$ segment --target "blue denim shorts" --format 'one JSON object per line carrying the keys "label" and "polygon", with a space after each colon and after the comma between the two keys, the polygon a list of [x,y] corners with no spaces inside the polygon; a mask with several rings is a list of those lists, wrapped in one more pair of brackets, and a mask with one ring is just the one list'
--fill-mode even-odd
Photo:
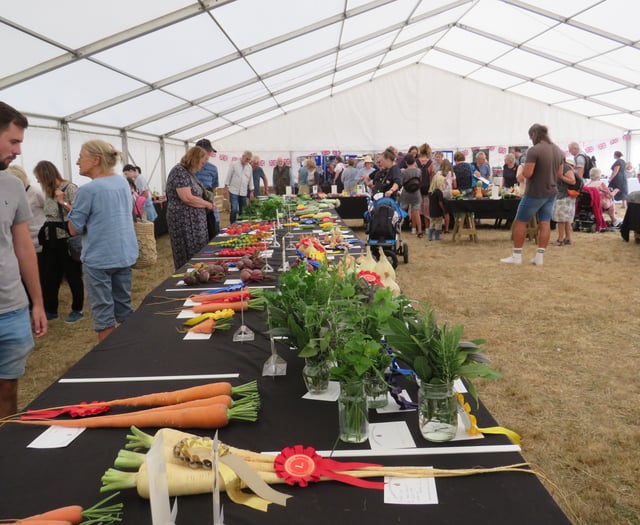
{"label": "blue denim shorts", "polygon": [[30,316],[28,306],[24,308],[2,314],[0,314],[0,378],[5,380],[16,379],[24,375],[27,358],[34,345],[34,341],[32,333]]}
{"label": "blue denim shorts", "polygon": [[123,323],[132,312],[131,300],[132,272],[131,268],[97,269],[84,265],[84,279],[88,302],[90,307],[95,331],[99,331],[116,326],[116,323]]}
{"label": "blue denim shorts", "polygon": [[538,222],[549,222],[552,217],[553,206],[557,195],[545,198],[533,198],[525,195],[522,198],[519,204],[515,218],[517,221],[528,222],[536,215]]}

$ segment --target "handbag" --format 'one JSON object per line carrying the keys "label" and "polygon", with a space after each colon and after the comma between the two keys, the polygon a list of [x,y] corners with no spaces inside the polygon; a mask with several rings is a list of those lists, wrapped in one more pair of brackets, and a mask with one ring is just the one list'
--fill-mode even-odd
{"label": "handbag", "polygon": [[157,253],[156,242],[154,234],[154,223],[146,220],[134,220],[134,230],[138,244],[139,254],[137,261],[134,263],[133,268],[138,269],[143,269],[154,265],[157,261]]}
{"label": "handbag", "polygon": [[204,187],[204,185],[194,177],[197,183],[200,187],[203,193],[202,194],[202,199],[203,199],[210,202],[215,203],[216,194],[213,192]]}
{"label": "handbag", "polygon": [[59,212],[65,229],[69,235],[69,237],[65,239],[68,253],[71,259],[77,262],[81,262],[82,244],[82,236],[80,235],[72,236],[69,232],[68,227],[68,221],[64,221],[64,215],[62,205],[58,204]]}

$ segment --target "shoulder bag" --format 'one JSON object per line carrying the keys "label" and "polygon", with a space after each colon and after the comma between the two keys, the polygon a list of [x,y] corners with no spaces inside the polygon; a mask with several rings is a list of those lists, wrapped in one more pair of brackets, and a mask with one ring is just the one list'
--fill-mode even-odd
{"label": "shoulder bag", "polygon": [[80,235],[72,236],[69,232],[68,226],[68,221],[64,221],[64,214],[62,205],[58,203],[58,207],[60,215],[61,220],[64,224],[64,228],[69,234],[69,237],[65,239],[68,253],[72,260],[77,262],[81,262],[82,244],[82,236]]}

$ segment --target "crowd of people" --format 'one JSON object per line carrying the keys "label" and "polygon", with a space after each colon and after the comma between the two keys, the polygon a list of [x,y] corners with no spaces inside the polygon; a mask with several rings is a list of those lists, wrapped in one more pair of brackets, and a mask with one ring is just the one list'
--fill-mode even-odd
{"label": "crowd of people", "polygon": [[[135,219],[154,220],[157,215],[151,198],[149,186],[139,167],[125,163],[121,175],[115,170],[123,155],[104,140],[91,140],[82,144],[76,164],[80,175],[91,180],[79,186],[64,178],[53,163],[44,159],[36,164],[33,174],[40,188],[32,184],[23,168],[11,164],[20,153],[28,118],[12,107],[0,101],[0,187],[5,205],[0,208],[0,267],[0,403],[0,417],[16,412],[16,380],[24,373],[26,358],[37,338],[46,335],[49,323],[59,319],[58,294],[64,279],[70,288],[73,303],[64,321],[72,324],[84,318],[85,294],[98,340],[102,340],[131,315],[132,266],[139,256],[134,224]],[[486,154],[480,150],[471,163],[460,150],[453,154],[453,163],[440,151],[433,152],[428,143],[410,147],[405,154],[390,146],[380,153],[335,158],[324,173],[313,157],[304,158],[296,174],[280,156],[275,163],[271,187],[258,157],[248,150],[232,163],[222,184],[213,160],[216,151],[208,139],[200,139],[170,171],[166,182],[167,222],[175,269],[182,267],[219,232],[220,218],[216,203],[216,190],[225,187],[230,207],[230,223],[235,222],[249,200],[266,194],[308,193],[328,185],[349,193],[364,191],[392,198],[408,213],[412,232],[422,239],[427,232],[429,241],[439,241],[449,230],[449,216],[445,204],[456,189],[464,195],[491,183],[492,175]],[[618,200],[624,208],[628,197],[627,178],[633,175],[631,166],[617,150],[609,178],[604,182],[601,171],[575,142],[568,145],[569,155],[551,141],[547,128],[537,123],[528,130],[533,145],[525,153],[518,148],[505,155],[501,186],[507,190],[517,184],[525,187],[513,225],[513,255],[500,260],[504,263],[521,264],[526,225],[536,216],[539,224],[538,247],[532,263],[541,266],[549,240],[552,220],[558,224],[556,246],[572,245],[571,235],[577,192],[583,184],[598,191],[600,205],[613,226],[619,224],[615,204]],[[71,240],[78,235],[83,243],[78,261],[69,250]]]}

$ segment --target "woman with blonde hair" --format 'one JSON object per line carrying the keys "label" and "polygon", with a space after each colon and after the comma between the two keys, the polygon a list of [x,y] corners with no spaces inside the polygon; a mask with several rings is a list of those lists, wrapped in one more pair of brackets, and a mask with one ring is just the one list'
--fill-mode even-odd
{"label": "woman with blonde hair", "polygon": [[443,191],[445,188],[445,178],[440,171],[433,176],[429,189],[429,220],[428,241],[435,239],[437,241],[441,240],[441,233],[446,212]]}
{"label": "woman with blonde hair", "polygon": [[74,184],[64,179],[54,164],[46,160],[38,162],[34,169],[34,175],[42,187],[45,198],[44,211],[45,221],[39,236],[39,241],[42,246],[42,256],[41,283],[46,316],[50,321],[58,318],[59,291],[63,278],[67,280],[72,296],[71,311],[65,320],[66,323],[73,323],[83,318],[84,288],[82,275],[83,271],[81,262],[71,259],[67,245],[70,235],[68,225],[70,211],[74,205],[78,187]]}
{"label": "woman with blonde hair", "polygon": [[203,167],[209,156],[206,150],[198,146],[194,146],[188,150],[179,163],[170,170],[166,183],[167,203],[167,221],[175,269],[179,268],[185,264],[207,244],[209,240],[207,225],[206,212],[214,209],[214,204],[203,198],[203,191],[194,174]]}
{"label": "woman with blonde hair", "polygon": [[69,217],[69,230],[72,235],[82,235],[83,242],[81,259],[83,264],[85,285],[94,327],[100,342],[115,329],[117,323],[123,323],[133,311],[131,303],[132,271],[131,267],[138,259],[138,246],[133,224],[131,191],[127,180],[114,172],[121,155],[111,144],[101,140],[91,140],[82,145],[77,163],[80,175],[88,177],[92,181],[78,188]]}

